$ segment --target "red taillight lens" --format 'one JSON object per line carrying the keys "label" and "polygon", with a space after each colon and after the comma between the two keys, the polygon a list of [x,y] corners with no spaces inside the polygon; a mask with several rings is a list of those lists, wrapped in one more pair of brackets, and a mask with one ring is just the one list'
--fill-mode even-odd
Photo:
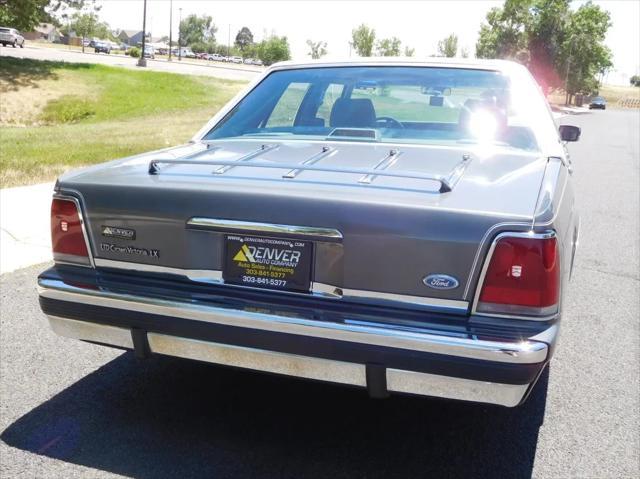
{"label": "red taillight lens", "polygon": [[505,236],[497,241],[486,271],[476,310],[485,313],[536,316],[547,316],[557,312],[560,292],[560,273],[559,254],[556,237]]}
{"label": "red taillight lens", "polygon": [[90,261],[83,231],[83,227],[75,201],[68,199],[54,198],[51,207],[51,229],[52,245],[54,260],[59,261],[89,265]]}

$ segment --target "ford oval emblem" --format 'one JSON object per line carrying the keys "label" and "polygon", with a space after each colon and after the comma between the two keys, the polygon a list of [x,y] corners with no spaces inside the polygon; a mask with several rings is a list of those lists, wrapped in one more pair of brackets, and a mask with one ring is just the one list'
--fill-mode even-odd
{"label": "ford oval emblem", "polygon": [[444,290],[454,289],[458,287],[459,283],[457,279],[451,276],[443,274],[432,274],[423,278],[423,283],[427,286],[435,289]]}

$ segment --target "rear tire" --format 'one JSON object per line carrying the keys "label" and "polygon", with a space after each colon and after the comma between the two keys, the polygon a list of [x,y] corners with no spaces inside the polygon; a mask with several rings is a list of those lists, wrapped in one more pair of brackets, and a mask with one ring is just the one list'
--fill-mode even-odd
{"label": "rear tire", "polygon": [[15,39],[12,45],[14,49],[15,48],[17,47],[17,42]]}
{"label": "rear tire", "polygon": [[20,44],[20,48],[24,48],[24,41]]}

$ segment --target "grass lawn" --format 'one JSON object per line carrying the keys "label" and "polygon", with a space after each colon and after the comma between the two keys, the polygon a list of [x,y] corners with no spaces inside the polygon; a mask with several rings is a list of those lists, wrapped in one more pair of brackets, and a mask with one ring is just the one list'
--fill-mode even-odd
{"label": "grass lawn", "polygon": [[62,63],[0,57],[0,183],[1,187],[21,185],[51,180],[67,169],[104,161],[185,142],[223,105],[242,87],[245,83],[210,78],[146,71],[138,71],[101,65]]}

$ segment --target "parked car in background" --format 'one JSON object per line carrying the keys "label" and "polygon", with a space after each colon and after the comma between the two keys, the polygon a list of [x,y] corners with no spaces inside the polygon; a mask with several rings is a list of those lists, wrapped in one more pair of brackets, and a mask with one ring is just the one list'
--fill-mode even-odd
{"label": "parked car in background", "polygon": [[200,52],[195,54],[195,57],[198,59],[206,60],[208,56],[208,53],[204,52]]}
{"label": "parked car in background", "polygon": [[94,48],[94,52],[97,53],[103,53],[110,54],[111,52],[111,45],[105,42],[97,41],[95,41],[93,46]]}
{"label": "parked car in background", "polygon": [[207,56],[207,60],[212,61],[221,61],[222,56],[216,53],[212,53],[214,54],[208,54]]}
{"label": "parked car in background", "polygon": [[145,45],[144,53],[144,57],[146,58],[155,59],[155,48],[149,45]]}
{"label": "parked car in background", "polygon": [[230,62],[237,64],[241,64],[243,63],[243,59],[239,56],[233,56],[230,58]]}
{"label": "parked car in background", "polygon": [[[187,144],[68,172],[58,178],[50,212],[54,264],[38,277],[40,305],[55,333],[97,344],[135,350],[138,357],[160,354],[362,387],[373,397],[406,393],[510,406],[522,404],[554,354],[578,237],[579,221],[565,141],[578,141],[580,129],[566,124],[557,129],[543,94],[525,66],[507,61],[450,59],[406,60],[383,57],[340,62],[276,64],[221,110]],[[456,101],[432,104],[425,92],[439,88]]]}
{"label": "parked car in background", "polygon": [[19,46],[19,47],[24,48],[25,40],[21,33],[17,30],[13,28],[7,27],[0,27],[0,43],[4,46],[10,45],[15,48]]}
{"label": "parked car in background", "polygon": [[589,105],[589,109],[601,109],[605,110],[606,108],[606,101],[603,97],[599,96],[595,96],[591,101]]}

